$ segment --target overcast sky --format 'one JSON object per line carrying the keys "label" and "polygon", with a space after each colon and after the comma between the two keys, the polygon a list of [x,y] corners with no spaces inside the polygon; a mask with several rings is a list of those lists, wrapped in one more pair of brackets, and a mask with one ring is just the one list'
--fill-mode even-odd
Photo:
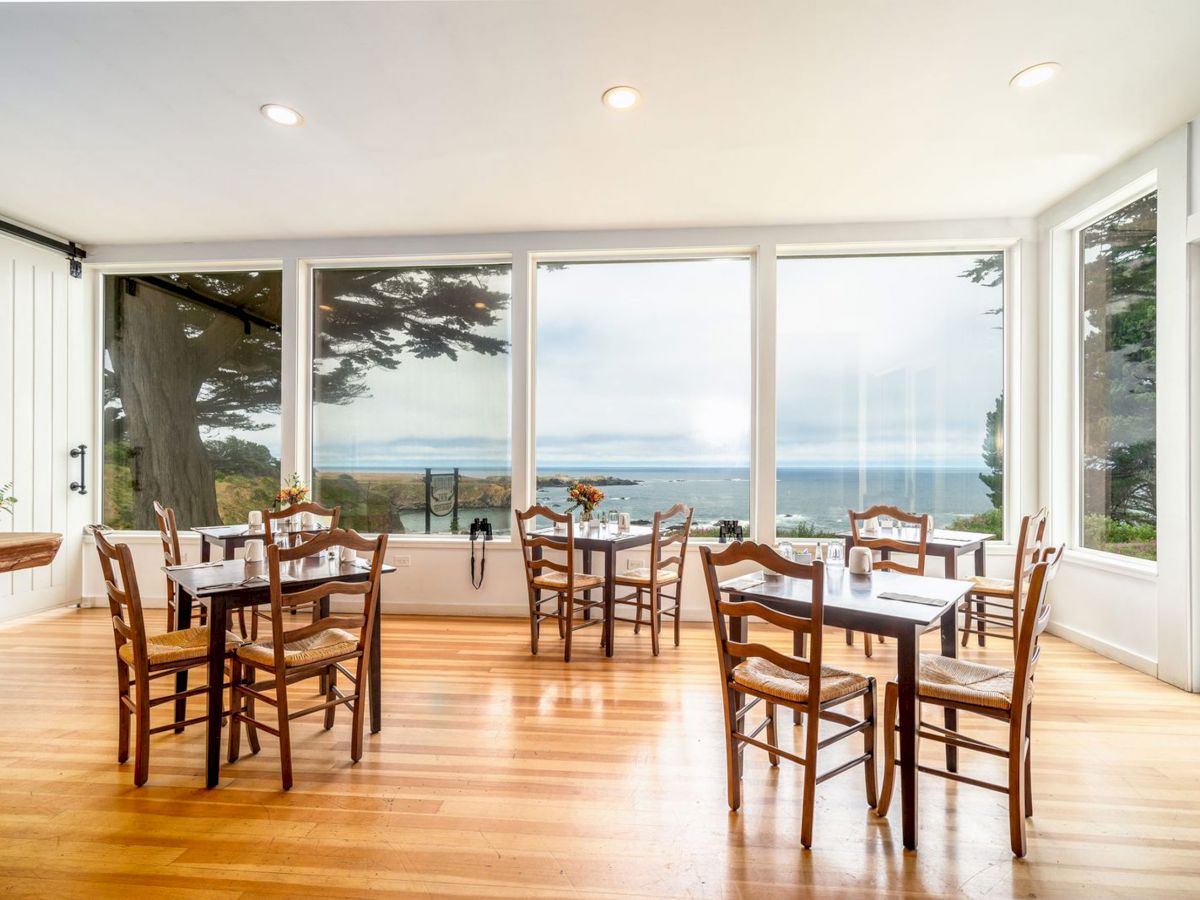
{"label": "overcast sky", "polygon": [[[782,466],[858,464],[979,465],[985,415],[1001,390],[1003,346],[999,318],[984,313],[1001,305],[1001,288],[986,289],[959,277],[975,257],[956,255],[782,260],[779,273],[778,380],[778,462]],[[752,265],[746,258],[690,261],[578,264],[537,272],[537,457],[540,468],[659,465],[748,466],[750,447]],[[344,407],[320,405],[315,409],[316,466],[326,468],[444,465],[505,469],[509,464],[509,368],[507,358],[470,355],[455,361],[405,359],[396,371],[377,370],[371,377],[371,396]],[[490,333],[510,339],[507,315]]]}

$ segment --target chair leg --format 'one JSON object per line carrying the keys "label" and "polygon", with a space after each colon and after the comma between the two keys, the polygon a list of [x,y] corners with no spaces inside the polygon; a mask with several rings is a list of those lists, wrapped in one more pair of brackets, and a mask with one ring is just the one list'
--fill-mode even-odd
{"label": "chair leg", "polygon": [[657,589],[649,592],[650,597],[649,620],[652,643],[652,653],[656,658],[660,653],[660,639],[661,625],[660,602],[660,593]]}
{"label": "chair leg", "polygon": [[230,698],[229,702],[230,718],[227,759],[230,764],[238,760],[240,753],[240,739],[242,727],[242,723],[239,717],[240,689],[242,674],[240,661],[235,653],[230,662]]}
{"label": "chair leg", "polygon": [[168,599],[166,610],[167,616],[167,623],[166,630],[169,632],[176,630],[176,609],[174,601],[168,597]]}
{"label": "chair leg", "polygon": [[[261,745],[257,727],[247,721],[246,726],[248,741],[252,754],[260,753]],[[254,666],[242,663],[244,684],[252,685],[256,679],[256,670]],[[255,699],[247,693],[244,700],[245,716],[252,721],[255,717]]]}
{"label": "chair leg", "polygon": [[293,772],[290,742],[290,724],[288,716],[287,683],[284,670],[280,669],[275,672],[277,711],[277,725],[279,732],[282,790],[289,791],[293,784]]}
{"label": "chair leg", "polygon": [[351,760],[356,763],[361,759],[363,748],[364,712],[366,697],[364,677],[368,670],[366,653],[358,658],[355,677],[354,700],[352,710]]}
{"label": "chair leg", "polygon": [[805,762],[804,766],[801,835],[801,844],[806,849],[810,849],[812,844],[819,735],[819,713],[810,705],[807,716]]}
{"label": "chair leg", "polygon": [[961,643],[961,647],[966,647],[968,644],[972,627],[972,608],[971,595],[968,594],[967,599],[963,602],[961,610],[963,614],[963,619]]}
{"label": "chair leg", "polygon": [[[570,662],[572,645],[574,610],[574,595],[565,597],[565,613],[559,618],[560,632],[565,627],[564,650],[564,662]],[[559,595],[560,613],[563,613],[564,605],[563,595]]]}
{"label": "chair leg", "polygon": [[674,646],[678,647],[680,644],[680,619],[682,600],[682,595],[681,586],[677,583],[674,601],[675,607],[673,612]]}
{"label": "chair leg", "polygon": [[982,597],[978,597],[976,605],[977,625],[977,636],[978,646],[983,647],[986,645],[985,629],[986,625],[985,619],[986,613],[986,602]]}
{"label": "chair leg", "polygon": [[537,601],[541,591],[533,591],[530,596],[530,646],[532,655],[537,655],[540,626],[538,617],[539,613],[539,605]]}
{"label": "chair leg", "polygon": [[640,634],[640,628],[642,620],[643,602],[643,592],[641,588],[636,588],[636,611],[634,627],[634,635]]}
{"label": "chair leg", "polygon": [[136,712],[134,718],[136,730],[134,784],[140,788],[148,779],[150,740],[150,715],[148,682],[140,677],[136,686]]}
{"label": "chair leg", "polygon": [[559,593],[557,596],[558,625],[560,640],[566,639],[569,632],[564,620],[564,611],[565,603],[563,594]]}
{"label": "chair leg", "polygon": [[875,736],[876,706],[875,697],[876,683],[873,677],[868,680],[868,691],[863,697],[863,718],[868,723],[864,733],[864,749],[868,756],[864,763],[866,796],[869,807],[876,808],[878,803],[876,772]]}
{"label": "chair leg", "polygon": [[[764,701],[766,718],[768,723],[766,729],[767,743],[772,746],[778,746],[777,730],[776,725],[776,704]],[[778,755],[772,752],[768,751],[768,757],[770,765],[776,767],[780,764]]]}
{"label": "chair leg", "polygon": [[1018,721],[1010,724],[1010,733],[1008,767],[1008,799],[1011,846],[1013,854],[1017,857],[1024,857],[1027,852],[1024,805],[1026,789],[1026,760],[1024,751],[1025,737],[1024,722]]}
{"label": "chair leg", "polygon": [[739,698],[736,692],[727,689],[725,734],[727,747],[727,778],[728,800],[729,806],[732,811],[736,811],[740,809],[742,798],[742,787],[741,754],[733,735],[737,728],[738,721],[733,715],[739,704]]}
{"label": "chair leg", "polygon": [[129,671],[127,666],[120,664],[118,670],[118,763],[122,764],[127,761],[129,754],[131,719],[131,712],[123,700],[130,696],[129,687]]}
{"label": "chair leg", "polygon": [[854,646],[854,632],[850,629],[846,629],[845,634],[846,642],[847,646]]}
{"label": "chair leg", "polygon": [[1024,751],[1025,755],[1024,772],[1025,793],[1024,814],[1025,818],[1032,817],[1033,813],[1031,766],[1032,749],[1031,734],[1031,714],[1027,710],[1025,722],[1025,734]]}
{"label": "chair leg", "polygon": [[870,633],[864,632],[863,634],[864,650],[865,656],[870,659],[873,655],[873,637]]}
{"label": "chair leg", "polygon": [[898,684],[889,681],[885,687],[883,734],[884,757],[883,762],[883,781],[876,809],[877,815],[884,818],[887,814],[893,794],[895,775],[895,747],[898,698]]}
{"label": "chair leg", "polygon": [[[336,699],[335,689],[337,677],[337,668],[331,665],[328,668],[325,680],[327,689],[325,694],[326,702],[331,702]],[[336,705],[329,705],[324,712],[324,730],[330,730],[335,723]]]}

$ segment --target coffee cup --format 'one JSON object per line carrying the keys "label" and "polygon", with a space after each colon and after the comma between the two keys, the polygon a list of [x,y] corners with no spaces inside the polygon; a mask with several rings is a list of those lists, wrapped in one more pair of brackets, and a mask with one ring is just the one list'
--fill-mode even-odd
{"label": "coffee cup", "polygon": [[250,527],[257,528],[262,526],[262,514],[260,510],[250,510],[248,516],[248,523]]}
{"label": "coffee cup", "polygon": [[357,552],[353,547],[343,546],[340,549],[340,558],[342,562],[351,562],[355,561],[357,557]]}
{"label": "coffee cup", "polygon": [[245,546],[244,558],[248,562],[261,562],[264,557],[264,540],[256,539],[246,541]]}
{"label": "coffee cup", "polygon": [[305,530],[310,530],[316,527],[316,519],[314,514],[310,512],[303,513],[301,518],[302,526]]}
{"label": "coffee cup", "polygon": [[872,551],[866,547],[855,547],[850,550],[848,563],[847,567],[852,574],[865,575],[871,573],[873,564],[872,557]]}

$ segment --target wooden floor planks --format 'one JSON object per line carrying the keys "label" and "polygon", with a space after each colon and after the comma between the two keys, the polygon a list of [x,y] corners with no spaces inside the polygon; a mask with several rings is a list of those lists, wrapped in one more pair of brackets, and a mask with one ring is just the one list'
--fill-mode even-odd
{"label": "wooden floor planks", "polygon": [[[327,734],[316,720],[294,723],[295,789],[280,792],[277,743],[264,734],[262,753],[225,767],[218,790],[202,789],[202,729],[153,737],[150,783],[135,790],[130,765],[117,766],[112,638],[104,611],[72,610],[46,614],[0,628],[0,894],[19,896],[269,897],[274,896],[773,897],[897,894],[991,897],[1196,896],[1200,891],[1200,700],[1059,639],[1048,639],[1039,672],[1034,725],[1035,808],[1027,860],[1012,859],[1003,796],[922,776],[921,847],[915,855],[901,851],[897,803],[890,822],[868,811],[858,770],[819,786],[813,851],[798,848],[800,771],[786,764],[772,771],[761,753],[747,750],[745,805],[736,816],[726,808],[720,702],[710,626],[688,623],[681,647],[651,658],[648,635],[619,630],[616,658],[604,659],[589,632],[582,632],[572,664],[564,665],[548,632],[539,658],[528,655],[528,624],[521,620],[384,617],[384,733],[368,738],[362,763],[349,762],[348,716]],[[872,661],[829,632],[826,661],[888,678],[894,670],[893,644],[877,645]],[[962,771],[997,778],[1001,761],[967,755]],[[1003,665],[1009,645],[964,650],[965,657]],[[1001,731],[984,722],[973,733],[998,740]],[[941,749],[931,744],[921,751],[932,761]]]}

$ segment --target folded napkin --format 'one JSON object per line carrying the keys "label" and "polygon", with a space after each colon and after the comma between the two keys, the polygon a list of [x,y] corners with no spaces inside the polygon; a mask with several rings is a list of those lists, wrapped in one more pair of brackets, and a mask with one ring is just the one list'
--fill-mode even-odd
{"label": "folded napkin", "polygon": [[945,605],[946,601],[909,594],[894,592],[881,592],[878,596],[879,599],[918,603],[924,605],[941,607]]}

